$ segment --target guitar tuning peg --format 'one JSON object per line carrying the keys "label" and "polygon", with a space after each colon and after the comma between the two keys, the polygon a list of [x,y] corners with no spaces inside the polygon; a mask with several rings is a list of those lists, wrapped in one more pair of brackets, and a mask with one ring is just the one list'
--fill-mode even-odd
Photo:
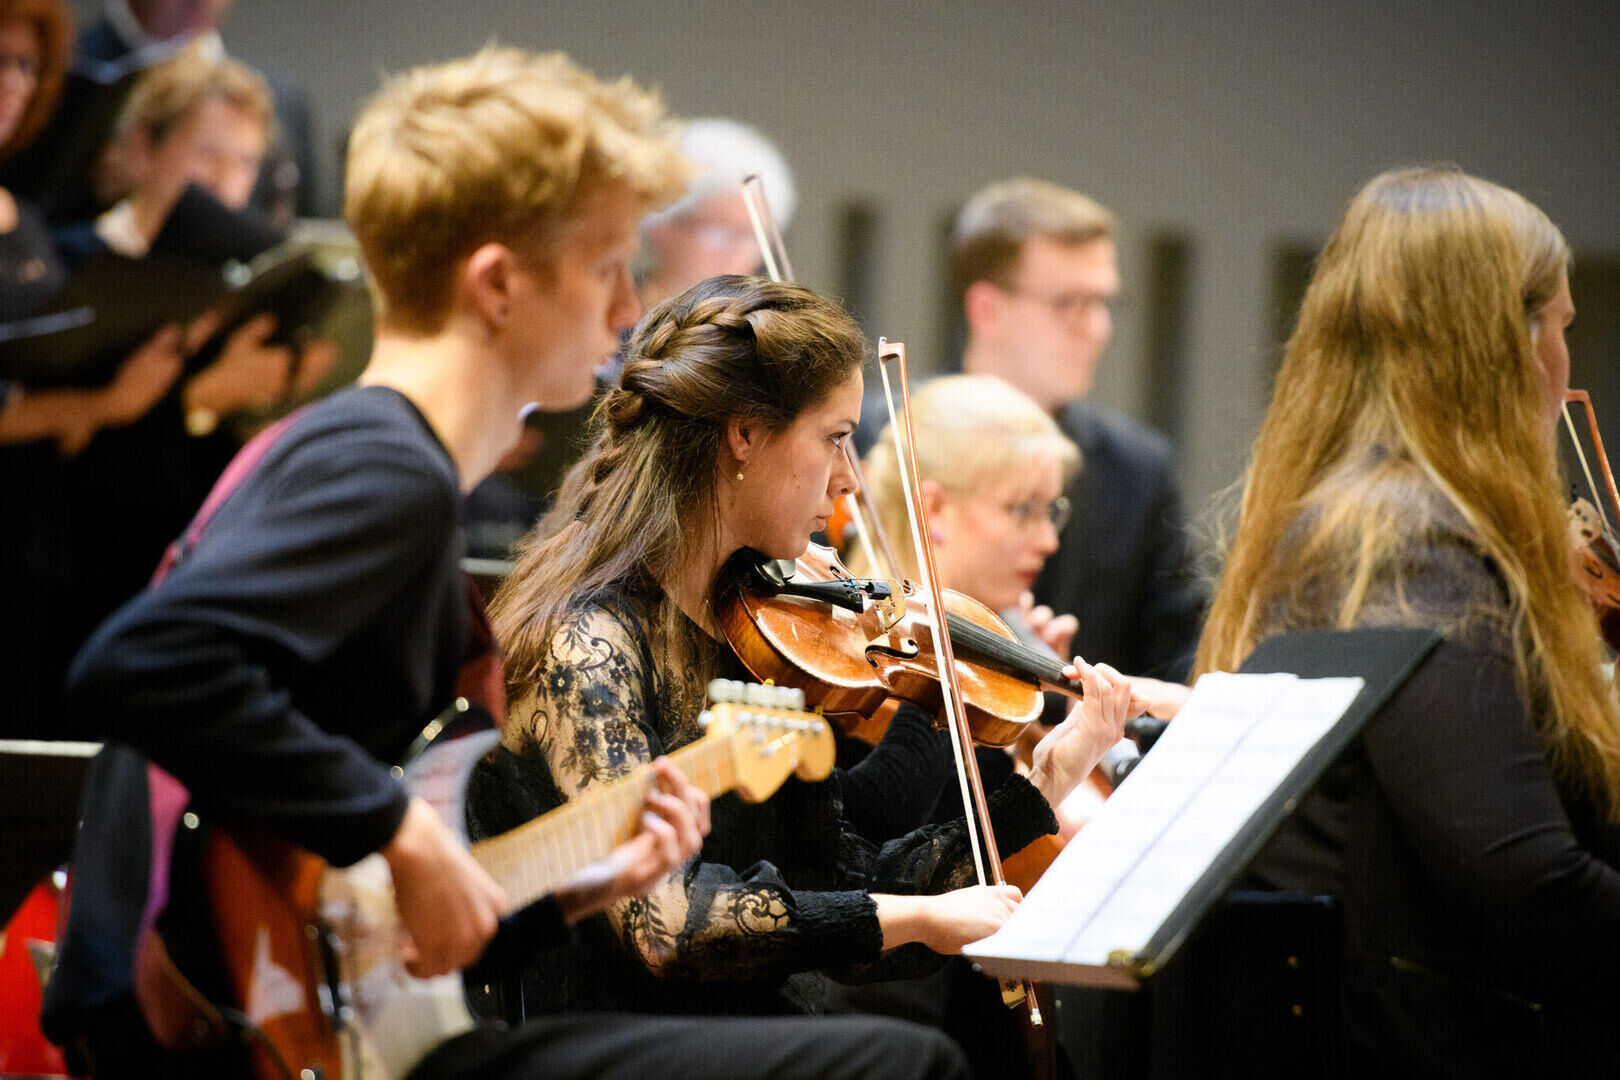
{"label": "guitar tuning peg", "polygon": [[711,682],[710,689],[711,695],[718,694],[714,699],[719,702],[734,704],[745,704],[748,700],[748,683],[733,679],[716,679]]}

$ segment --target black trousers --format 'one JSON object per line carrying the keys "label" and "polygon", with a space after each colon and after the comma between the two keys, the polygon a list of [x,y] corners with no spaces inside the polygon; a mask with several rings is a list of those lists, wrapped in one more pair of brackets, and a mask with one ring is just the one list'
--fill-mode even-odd
{"label": "black trousers", "polygon": [[[626,1014],[573,1014],[535,1018],[513,1029],[493,1023],[444,1042],[410,1072],[408,1080],[810,1080],[970,1080],[967,1064],[951,1040],[938,1031],[908,1022],[872,1017],[668,1017]],[[182,1056],[169,1054],[156,1045],[131,1001],[101,1014],[89,1034],[69,1048],[73,1073],[108,1080],[248,1080],[254,1074],[240,1046]]]}
{"label": "black trousers", "polygon": [[968,1080],[966,1063],[952,1042],[938,1031],[902,1021],[864,1017],[662,1017],[616,1014],[575,1014],[532,1019],[513,1029],[489,1025],[446,1042],[413,1070],[408,1080],[652,1080],[663,1077],[704,1080]]}

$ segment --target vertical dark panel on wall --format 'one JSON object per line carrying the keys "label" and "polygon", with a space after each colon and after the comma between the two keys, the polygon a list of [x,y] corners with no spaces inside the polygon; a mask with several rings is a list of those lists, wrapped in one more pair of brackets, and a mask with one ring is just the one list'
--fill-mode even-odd
{"label": "vertical dark panel on wall", "polygon": [[1147,324],[1144,345],[1146,384],[1143,420],[1178,442],[1183,432],[1185,379],[1189,334],[1192,242],[1186,234],[1174,231],[1153,234],[1148,245],[1146,307]]}
{"label": "vertical dark panel on wall", "polygon": [[[1320,244],[1307,241],[1285,241],[1274,244],[1271,262],[1269,302],[1271,328],[1269,345],[1271,360],[1271,371],[1274,376],[1281,362],[1284,348],[1296,324],[1300,305],[1314,269]],[[1267,384],[1266,393],[1269,402],[1271,387]]]}
{"label": "vertical dark panel on wall", "polygon": [[1570,353],[1570,386],[1589,391],[1609,455],[1620,454],[1620,381],[1620,253],[1596,253],[1576,252],[1569,287],[1578,314],[1566,335]]}
{"label": "vertical dark panel on wall", "polygon": [[854,318],[870,336],[872,330],[871,320],[876,310],[878,279],[876,248],[878,213],[875,203],[866,198],[853,198],[841,204],[835,215],[835,245],[838,279],[838,295]]}
{"label": "vertical dark panel on wall", "polygon": [[953,281],[950,266],[950,250],[958,209],[954,206],[942,212],[937,227],[937,254],[935,275],[937,281],[935,326],[940,350],[937,359],[937,370],[947,373],[960,372],[966,331],[962,308],[962,298]]}

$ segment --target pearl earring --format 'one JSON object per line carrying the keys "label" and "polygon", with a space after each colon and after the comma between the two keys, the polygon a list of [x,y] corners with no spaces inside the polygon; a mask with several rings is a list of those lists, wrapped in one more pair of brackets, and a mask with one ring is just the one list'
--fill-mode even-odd
{"label": "pearl earring", "polygon": [[740,469],[735,475],[735,480],[741,482],[744,478],[744,474]]}

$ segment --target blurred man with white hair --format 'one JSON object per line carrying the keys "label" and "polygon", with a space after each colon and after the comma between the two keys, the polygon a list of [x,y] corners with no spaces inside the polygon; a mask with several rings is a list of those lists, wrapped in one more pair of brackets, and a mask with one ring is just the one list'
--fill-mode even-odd
{"label": "blurred man with white hair", "polygon": [[757,273],[763,260],[741,192],[742,181],[749,175],[759,175],[770,211],[780,227],[786,229],[796,203],[795,185],[786,161],[772,143],[755,130],[732,119],[704,118],[691,121],[681,136],[681,149],[700,171],[683,198],[667,209],[647,216],[642,223],[638,280],[641,299],[647,308],[715,275]]}

